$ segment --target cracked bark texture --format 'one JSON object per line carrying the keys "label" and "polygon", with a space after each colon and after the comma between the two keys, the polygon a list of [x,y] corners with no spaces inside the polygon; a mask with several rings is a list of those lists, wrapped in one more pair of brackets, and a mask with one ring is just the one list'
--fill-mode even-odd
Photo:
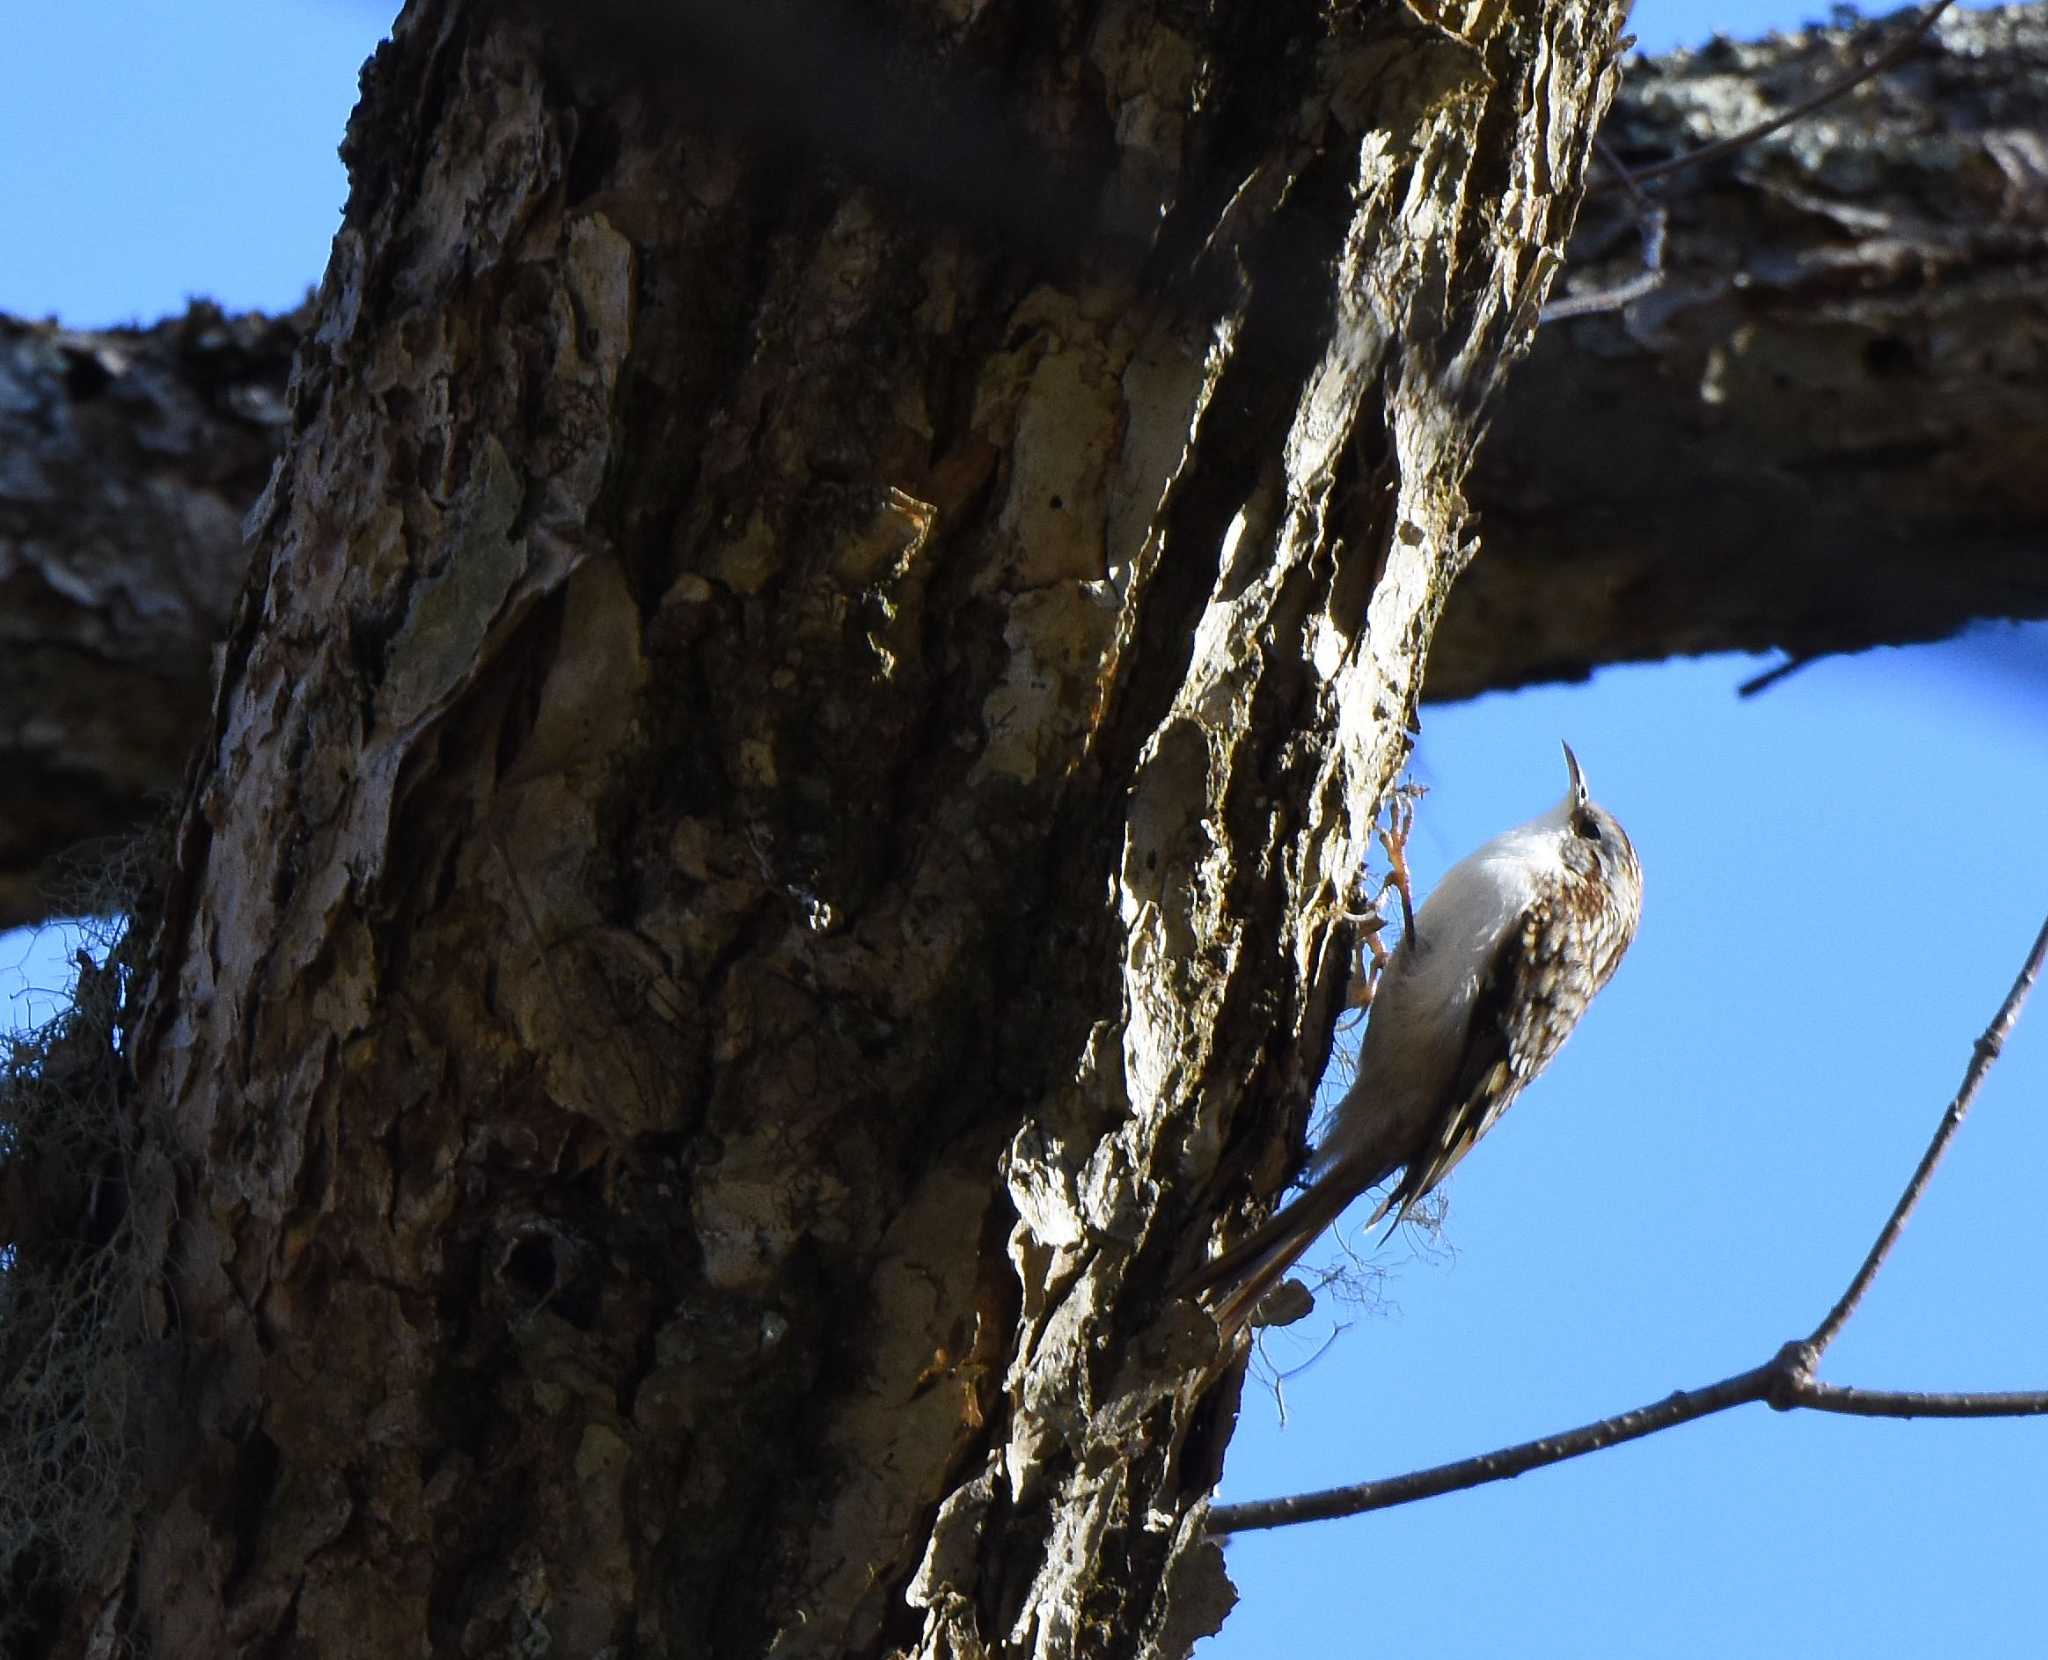
{"label": "cracked bark texture", "polygon": [[[184,1364],[154,1426],[123,1568],[79,1595],[48,1651],[179,1656],[436,1653],[1178,1656],[1220,1620],[1230,1595],[1202,1522],[1233,1408],[1207,1317],[1169,1295],[1223,1210],[1281,1179],[1343,1002],[1374,812],[1404,758],[1431,631],[1471,543],[1461,484],[1494,381],[1525,340],[1569,232],[1622,16],[1611,3],[1475,5],[1428,24],[1402,8],[909,5],[813,128],[765,128],[703,67],[740,36],[678,41],[673,8],[619,8],[606,37],[515,6],[419,0],[374,63],[346,146],[352,198],[294,375],[284,459],[251,517],[253,565],[229,628],[132,1045],[137,1090],[181,1175],[156,1229],[167,1295],[144,1311]],[[887,127],[956,115],[963,178],[921,178]],[[748,13],[787,26],[839,15],[808,6]]]}
{"label": "cracked bark texture", "polygon": [[[1481,453],[1471,488],[1485,545],[1432,646],[1430,694],[1449,699],[1530,681],[1583,676],[1601,664],[1730,649],[1780,649],[1798,658],[1944,637],[1970,618],[2048,616],[2048,145],[2048,8],[1946,13],[1929,44],[1832,105],[1724,159],[1648,186],[1670,215],[1669,281],[1619,314],[1544,327]],[[1870,61],[1914,13],[1754,46],[1730,43],[1633,66],[1603,139],[1625,164],[1647,165],[1760,122]],[[1568,285],[1573,292],[1615,287],[1642,269],[1634,206],[1610,177],[1582,216]]]}
{"label": "cracked bark texture", "polygon": [[[1433,649],[1427,695],[1442,699],[1686,652],[1778,648],[1797,656],[1942,637],[1973,617],[2048,617],[2048,578],[2038,557],[2048,512],[2037,459],[2048,441],[2048,152],[2048,21],[2039,7],[1949,14],[1913,57],[1820,114],[1741,153],[1655,187],[1671,213],[1666,285],[1620,314],[1546,326],[1505,392],[1469,487],[1486,550],[1459,586]],[[247,560],[238,531],[274,451],[295,319],[222,319],[205,308],[147,331],[91,334],[1,322],[0,475],[1,763],[30,784],[0,829],[0,927],[52,913],[38,873],[54,853],[144,817],[150,795],[172,795],[203,722],[208,658]],[[1743,128],[1857,64],[1904,25],[1888,21],[1630,63],[1606,137],[1631,164],[1651,163]],[[1612,287],[1638,273],[1639,247],[1627,196],[1609,187],[1582,218],[1565,280],[1575,293]],[[782,84],[772,105],[817,103]]]}

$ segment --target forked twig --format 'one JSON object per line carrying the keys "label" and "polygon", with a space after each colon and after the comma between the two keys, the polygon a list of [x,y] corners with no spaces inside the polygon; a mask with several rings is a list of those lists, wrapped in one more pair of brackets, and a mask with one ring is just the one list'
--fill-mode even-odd
{"label": "forked twig", "polygon": [[1283,1498],[1216,1507],[1209,1513],[1208,1532],[1221,1535],[1364,1513],[1505,1479],[1747,1404],[1763,1401],[1778,1410],[1802,1409],[1869,1417],[1998,1417],[2048,1414],[2048,1391],[1927,1393],[1853,1388],[1821,1382],[1812,1374],[1821,1356],[1849,1319],[1883,1265],[2007,1038],[2048,956],[2048,922],[2044,922],[2024,965],[1993,1020],[1977,1041],[1956,1098],[1946,1108],[1933,1140],[1848,1289],[1810,1337],[1788,1343],[1767,1363],[1745,1372],[1585,1426],[1407,1475]]}

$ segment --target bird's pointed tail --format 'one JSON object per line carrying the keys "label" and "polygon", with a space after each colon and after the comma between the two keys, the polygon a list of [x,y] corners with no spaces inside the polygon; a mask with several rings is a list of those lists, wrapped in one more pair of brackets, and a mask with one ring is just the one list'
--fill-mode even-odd
{"label": "bird's pointed tail", "polygon": [[[1350,1171],[1340,1164],[1325,1172],[1298,1198],[1281,1209],[1244,1240],[1207,1263],[1190,1280],[1186,1289],[1210,1302],[1213,1319],[1227,1337],[1241,1328],[1268,1294],[1360,1190]],[[1367,1226],[1377,1224],[1399,1192],[1381,1203]]]}

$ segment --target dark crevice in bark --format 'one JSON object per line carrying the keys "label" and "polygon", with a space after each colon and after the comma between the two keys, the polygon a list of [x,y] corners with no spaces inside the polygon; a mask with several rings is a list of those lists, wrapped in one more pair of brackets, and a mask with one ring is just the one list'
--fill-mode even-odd
{"label": "dark crevice in bark", "polygon": [[[1121,678],[1094,747],[1103,777],[1128,778],[1138,766],[1141,747],[1159,727],[1184,680],[1196,624],[1217,580],[1216,558],[1232,521],[1254,491],[1275,433],[1284,430],[1302,383],[1317,359],[1329,313],[1329,283],[1318,278],[1333,254],[1344,220],[1333,204],[1348,192],[1350,181],[1344,159],[1325,158],[1307,165],[1271,230],[1252,250],[1240,336],[1194,435],[1194,454],[1167,510],[1163,549],[1145,582],[1133,655],[1140,672]],[[1320,237],[1321,258],[1296,261],[1299,238]],[[1105,811],[1121,812],[1113,792],[1104,798]]]}
{"label": "dark crevice in bark", "polygon": [[267,1507],[276,1487],[282,1464],[276,1446],[259,1424],[250,1428],[237,1447],[227,1514],[235,1550],[226,1581],[231,1586],[243,1580],[260,1549]]}

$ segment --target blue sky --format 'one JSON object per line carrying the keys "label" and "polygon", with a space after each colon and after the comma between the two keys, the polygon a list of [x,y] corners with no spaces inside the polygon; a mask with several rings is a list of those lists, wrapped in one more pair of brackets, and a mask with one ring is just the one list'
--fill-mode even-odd
{"label": "blue sky", "polygon": [[[1765,660],[1726,658],[1605,672],[1588,686],[1543,689],[1427,712],[1415,773],[1430,786],[1410,851],[1422,889],[1457,855],[1562,793],[1557,739],[1568,738],[1642,852],[1648,892],[1639,942],[1572,1044],[1453,1178],[1443,1246],[1398,1237],[1383,1254],[1389,1300],[1286,1386],[1287,1424],[1253,1391],[1223,1489],[1234,1500],[1399,1472],[1581,1422],[1754,1364],[1819,1320],[1869,1245],[2048,907],[2040,826],[2048,822],[2048,628],[1988,626],[1952,644],[1816,664],[1751,702],[1734,692]],[[1364,1518],[1247,1537],[1229,1551],[1245,1602],[1202,1660],[1373,1652],[1485,1657],[2014,1654],[2038,1652],[2048,1621],[2048,1422],[1871,1423],[1749,1409],[1511,1483]],[[345,187],[334,150],[384,11],[339,0],[31,7],[9,21],[18,61],[45,65],[0,100],[1,311],[87,325],[155,317],[202,293],[235,308],[290,306],[317,280]],[[1824,1367],[1834,1381],[1898,1387],[2020,1388],[2048,1385],[2048,1328],[2038,1284],[2048,1253],[2048,996],[2023,1023],[1894,1261]],[[1647,46],[1795,24],[1822,7],[1642,5],[1634,27]],[[0,936],[0,1012],[21,1020],[43,1012],[25,988],[62,986],[64,937]],[[1303,1358],[1330,1329],[1272,1343],[1282,1365]]]}

